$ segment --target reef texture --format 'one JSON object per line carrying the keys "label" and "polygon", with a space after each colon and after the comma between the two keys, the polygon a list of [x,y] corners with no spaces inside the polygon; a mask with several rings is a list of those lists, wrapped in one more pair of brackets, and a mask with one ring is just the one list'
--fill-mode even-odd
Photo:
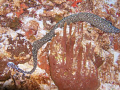
{"label": "reef texture", "polygon": [[14,62],[16,64],[20,63],[22,64],[29,60],[31,57],[32,52],[31,49],[32,51],[32,46],[30,42],[25,40],[23,37],[23,35],[15,33],[15,32],[11,30],[8,32],[6,31],[9,30],[3,27],[0,27],[3,32],[4,33],[0,34],[1,39],[0,40],[1,44],[0,55],[0,61],[1,59],[0,64],[1,65],[0,72],[0,80],[6,80],[7,76],[5,79],[4,74],[8,72],[3,70],[5,69],[8,62]]}
{"label": "reef texture", "polygon": [[[112,0],[112,2],[109,0],[59,0],[61,1],[55,0],[1,0],[0,3],[0,67],[1,65],[0,74],[0,89],[26,90],[26,88],[30,90],[44,90],[73,89],[72,86],[76,89],[86,89],[91,90],[89,89],[107,90],[111,89],[120,90],[120,77],[119,79],[120,71],[120,34],[117,33],[119,27],[120,30],[120,5],[119,0]],[[22,74],[12,69],[8,68],[7,63],[12,62],[19,66],[22,70],[26,71],[30,71],[33,67],[32,49],[32,44],[35,41],[40,39],[50,32],[43,43],[37,43],[33,45],[41,44],[37,48],[33,48],[36,52],[35,56],[35,60],[39,61],[33,65],[38,67],[35,67],[32,72],[33,72],[29,77],[25,76],[25,78],[21,78]],[[85,12],[91,16],[98,17],[98,16],[104,18],[104,20],[100,18],[96,21],[102,21],[100,22],[105,23],[102,28],[101,23],[97,22],[97,25],[91,24],[96,20],[88,20],[88,23],[84,22],[78,22],[83,20],[79,19],[81,18],[75,19],[79,14],[77,13],[81,13]],[[70,26],[71,27],[66,26],[65,20]],[[115,32],[111,30],[117,31],[114,33],[104,33],[107,32]],[[53,37],[54,29],[56,35]],[[64,29],[58,28],[56,27],[64,27]],[[49,40],[48,41],[51,39],[50,43],[45,40]],[[116,27],[110,27],[114,25]],[[70,21],[73,22],[71,25]],[[74,22],[78,21],[76,24]]]}

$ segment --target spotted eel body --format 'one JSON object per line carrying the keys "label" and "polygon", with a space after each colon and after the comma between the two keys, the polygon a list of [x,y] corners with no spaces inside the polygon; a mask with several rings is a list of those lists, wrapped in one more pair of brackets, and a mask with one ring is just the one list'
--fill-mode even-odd
{"label": "spotted eel body", "polygon": [[82,13],[73,14],[64,18],[60,21],[52,28],[50,32],[45,35],[42,39],[36,40],[33,44],[33,49],[32,51],[34,64],[33,69],[30,71],[24,71],[16,66],[17,65],[13,65],[15,64],[13,63],[8,62],[8,66],[14,69],[15,69],[20,72],[26,74],[24,73],[31,74],[35,71],[35,70],[37,66],[37,53],[39,49],[40,48],[46,43],[52,39],[53,36],[54,38],[55,34],[55,29],[59,27],[63,27],[65,22],[68,24],[76,22],[81,21],[87,22],[103,31],[107,33],[120,33],[120,29],[117,28],[113,26],[111,22],[104,19],[96,15],[91,13],[81,12]]}

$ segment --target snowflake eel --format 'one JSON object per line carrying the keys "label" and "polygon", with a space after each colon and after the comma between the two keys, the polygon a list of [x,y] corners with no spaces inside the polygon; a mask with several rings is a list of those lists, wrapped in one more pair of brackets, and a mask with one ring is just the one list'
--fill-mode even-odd
{"label": "snowflake eel", "polygon": [[82,13],[73,14],[64,18],[57,23],[51,30],[50,32],[46,34],[43,38],[40,39],[35,41],[34,43],[33,41],[33,47],[32,51],[33,57],[33,64],[34,62],[33,69],[30,71],[25,71],[19,68],[12,62],[8,62],[7,65],[12,68],[18,70],[16,71],[20,72],[24,74],[26,73],[28,74],[32,74],[35,70],[37,66],[37,53],[39,49],[40,48],[46,43],[52,39],[53,36],[54,38],[55,34],[55,29],[59,27],[63,27],[65,22],[68,24],[80,21],[87,22],[101,30],[107,33],[120,33],[120,29],[117,28],[113,26],[111,22],[104,19],[94,14],[85,12],[80,12]]}

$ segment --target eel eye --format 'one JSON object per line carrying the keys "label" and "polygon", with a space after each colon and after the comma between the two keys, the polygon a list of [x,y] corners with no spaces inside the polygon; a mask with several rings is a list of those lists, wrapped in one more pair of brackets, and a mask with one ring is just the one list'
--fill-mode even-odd
{"label": "eel eye", "polygon": [[12,67],[15,65],[13,62],[9,62],[8,61],[7,66],[11,68]]}
{"label": "eel eye", "polygon": [[8,62],[7,65],[9,67],[13,69],[14,69],[18,70],[18,67],[12,62]]}

